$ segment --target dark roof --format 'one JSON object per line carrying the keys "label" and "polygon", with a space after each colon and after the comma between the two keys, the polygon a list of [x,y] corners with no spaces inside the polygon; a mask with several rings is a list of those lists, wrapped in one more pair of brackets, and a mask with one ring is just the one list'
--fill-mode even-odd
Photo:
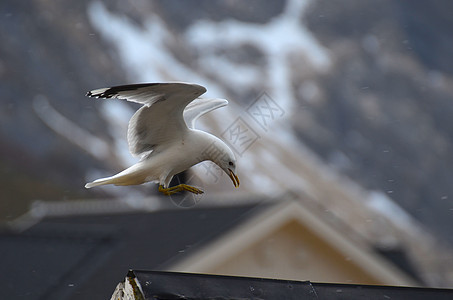
{"label": "dark roof", "polygon": [[47,218],[23,233],[6,232],[0,233],[0,262],[3,274],[7,274],[7,280],[0,280],[1,295],[6,299],[16,299],[22,296],[30,299],[109,299],[117,283],[124,279],[124,273],[131,268],[161,270],[198,245],[205,243],[237,225],[250,214],[260,209],[253,205],[234,207],[200,208],[166,210],[150,213],[134,213],[110,215],[96,215]]}
{"label": "dark roof", "polygon": [[144,299],[189,299],[193,300],[202,299],[290,299],[298,300],[307,299],[334,299],[338,300],[373,299],[413,300],[422,299],[453,299],[453,289],[416,288],[406,287],[379,286],[348,284],[315,283],[309,282],[243,277],[196,274],[168,272],[142,271],[129,271],[127,278],[136,278],[142,290]]}

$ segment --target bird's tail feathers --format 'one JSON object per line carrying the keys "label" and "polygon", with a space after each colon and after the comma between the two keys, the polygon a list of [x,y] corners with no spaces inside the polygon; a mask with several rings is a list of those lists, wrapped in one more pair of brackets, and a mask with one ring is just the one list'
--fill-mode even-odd
{"label": "bird's tail feathers", "polygon": [[110,177],[106,177],[108,178],[104,178],[98,179],[92,182],[86,183],[85,188],[89,189],[90,188],[97,186],[109,184],[113,184],[114,183],[112,179],[114,178]]}
{"label": "bird's tail feathers", "polygon": [[111,177],[101,178],[94,181],[86,184],[84,188],[91,188],[97,186],[111,184],[122,186],[131,185],[138,185],[151,180],[151,178],[148,178],[144,172],[138,171],[132,167],[125,170]]}

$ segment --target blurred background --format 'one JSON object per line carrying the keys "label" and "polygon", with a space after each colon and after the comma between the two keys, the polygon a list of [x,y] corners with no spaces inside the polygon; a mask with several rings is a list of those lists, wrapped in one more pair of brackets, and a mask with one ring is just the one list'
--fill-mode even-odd
{"label": "blurred background", "polygon": [[[453,4],[449,1],[361,1],[357,0],[279,1],[147,1],[143,0],[125,1],[23,1],[3,0],[0,4],[0,180],[1,259],[11,275],[3,288],[17,294],[21,280],[29,283],[19,296],[29,299],[51,299],[55,297],[77,297],[99,288],[99,299],[105,299],[131,267],[323,281],[453,287],[453,263],[453,168],[453,100]],[[130,83],[180,81],[200,84],[209,89],[205,96],[229,99],[229,105],[203,117],[197,126],[223,138],[235,150],[241,187],[235,190],[227,177],[209,162],[198,165],[180,179],[203,187],[206,193],[197,199],[188,194],[170,199],[157,195],[157,186],[83,188],[86,182],[121,171],[136,161],[128,152],[126,139],[127,123],[138,106],[117,100],[101,100],[84,97],[88,90]],[[367,274],[348,277],[343,269],[314,275],[318,260],[309,259],[308,244],[339,252],[326,255],[334,261],[357,262],[354,266]],[[241,254],[221,261],[224,234],[242,233],[252,231],[236,242],[246,248]],[[139,259],[140,242],[163,248],[174,245],[165,259],[150,251]],[[263,247],[267,249],[254,267],[240,269]],[[73,262],[63,269],[49,267],[60,264],[69,248]],[[119,263],[115,253],[127,253],[137,261]],[[172,231],[169,225],[195,233],[188,241],[186,232]],[[142,228],[134,242],[122,238]],[[266,222],[275,214],[287,221]],[[278,258],[287,257],[287,263],[268,264]],[[323,243],[307,239],[308,232]],[[95,282],[100,276],[111,281]],[[88,248],[70,246],[68,241]],[[144,220],[140,226],[130,220]],[[378,269],[384,260],[388,268]],[[218,220],[218,228],[208,222]],[[157,258],[151,264],[147,255]]]}

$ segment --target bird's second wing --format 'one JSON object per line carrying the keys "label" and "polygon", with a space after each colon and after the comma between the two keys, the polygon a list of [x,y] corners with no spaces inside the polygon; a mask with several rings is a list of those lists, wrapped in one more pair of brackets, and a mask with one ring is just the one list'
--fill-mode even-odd
{"label": "bird's second wing", "polygon": [[208,99],[198,98],[188,104],[184,110],[183,115],[185,122],[189,128],[195,128],[195,123],[198,118],[207,113],[218,108],[228,105],[228,101],[224,99]]}
{"label": "bird's second wing", "polygon": [[101,98],[117,98],[139,103],[144,105],[135,113],[129,122],[128,133],[128,141],[130,152],[134,155],[139,155],[154,149],[159,145],[180,138],[184,130],[187,129],[183,117],[183,110],[190,102],[205,92],[205,88],[199,85],[183,83],[150,83],[146,84],[138,84],[118,86],[109,88],[93,90],[86,95]]}

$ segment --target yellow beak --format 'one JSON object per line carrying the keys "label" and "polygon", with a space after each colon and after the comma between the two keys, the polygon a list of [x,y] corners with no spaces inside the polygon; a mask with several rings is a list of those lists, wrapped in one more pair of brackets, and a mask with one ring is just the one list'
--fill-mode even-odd
{"label": "yellow beak", "polygon": [[240,182],[239,181],[238,176],[235,174],[234,173],[231,169],[228,169],[229,173],[230,174],[228,174],[231,180],[232,180],[235,187],[235,188],[239,187]]}

